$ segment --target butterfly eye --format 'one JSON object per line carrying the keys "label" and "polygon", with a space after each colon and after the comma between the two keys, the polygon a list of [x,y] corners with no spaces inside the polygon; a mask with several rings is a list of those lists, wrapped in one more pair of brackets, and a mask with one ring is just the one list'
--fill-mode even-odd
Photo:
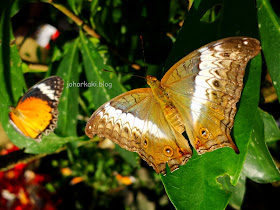
{"label": "butterfly eye", "polygon": [[209,132],[207,128],[201,128],[200,130],[200,134],[202,138],[207,139],[209,136]]}
{"label": "butterfly eye", "polygon": [[169,157],[171,157],[173,154],[173,149],[169,146],[165,146],[164,149],[164,154]]}

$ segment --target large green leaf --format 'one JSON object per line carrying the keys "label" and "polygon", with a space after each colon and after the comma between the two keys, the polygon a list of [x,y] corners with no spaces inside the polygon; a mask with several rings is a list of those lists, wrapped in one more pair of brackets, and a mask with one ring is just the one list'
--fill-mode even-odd
{"label": "large green leaf", "polygon": [[58,126],[56,130],[57,133],[62,136],[77,136],[77,125],[78,107],[79,87],[77,87],[79,84],[79,71],[78,73],[79,68],[78,51],[78,47],[80,39],[76,39],[73,43],[71,43],[67,52],[60,63],[58,69],[57,74],[63,78],[64,82],[64,89],[61,96],[59,106],[59,113]]}
{"label": "large green leaf", "polygon": [[[113,71],[115,70],[111,66],[107,65],[94,45],[89,39],[85,37],[83,33],[80,33],[81,45],[81,51],[87,79],[89,84],[91,84],[91,87],[89,87],[91,94],[94,99],[94,104],[97,108],[109,100],[118,95],[124,92],[126,90],[122,86],[116,75]],[[113,72],[105,72],[101,70],[103,69],[109,70]]]}
{"label": "large green leaf", "polygon": [[7,7],[6,9],[2,8],[3,12],[1,12],[1,20],[0,41],[0,45],[1,49],[0,54],[0,66],[1,64],[0,72],[2,76],[0,78],[1,81],[0,86],[1,95],[7,99],[0,102],[6,102],[10,105],[14,105],[18,100],[20,96],[22,96],[24,90],[26,90],[26,84],[25,86],[21,65],[21,59],[18,52],[16,44],[10,45],[11,40],[14,40],[10,19],[9,17],[10,13],[10,5],[6,5]]}
{"label": "large green leaf", "polygon": [[40,143],[36,143],[36,142],[31,144],[24,150],[26,153],[37,154],[42,154],[44,153],[49,154],[55,152],[65,144],[71,142],[76,142],[79,140],[83,140],[85,139],[74,137],[69,136],[65,137],[60,137],[53,133],[52,133],[47,136],[44,136],[43,141]]}
{"label": "large green leaf", "polygon": [[22,71],[21,66],[21,60],[16,46],[14,45],[10,46],[10,40],[14,39],[12,34],[10,18],[10,6],[12,5],[7,5],[5,9],[1,7],[2,11],[1,15],[0,32],[0,76],[0,104],[2,112],[0,116],[2,125],[6,133],[11,140],[16,145],[21,148],[26,147],[34,142],[34,140],[24,137],[17,133],[8,121],[9,119],[8,115],[9,111],[9,106],[15,106],[20,97],[22,96],[24,91],[26,91],[26,85],[25,85]]}
{"label": "large green leaf", "polygon": [[[261,67],[261,57],[260,55],[251,61],[246,70],[246,75],[244,79],[244,88],[235,120],[233,135],[238,147],[240,151],[239,155],[235,154],[233,150],[228,148],[221,149],[199,156],[196,154],[183,166],[178,170],[171,174],[169,173],[162,178],[167,193],[172,202],[177,209],[224,209],[228,203],[231,193],[223,189],[217,178],[222,179],[228,175],[231,179],[232,185],[236,185],[244,162],[251,133],[256,110],[258,105]],[[226,0],[222,6],[223,14],[218,20],[210,24],[201,23],[200,20],[206,11],[211,8],[216,4],[221,4],[221,1],[194,1],[193,7],[187,16],[168,60],[166,69],[189,52],[208,42],[216,40],[223,37],[239,35],[241,36],[246,35],[257,37],[256,12],[255,6],[253,1],[247,2],[239,0],[232,2]],[[232,16],[234,16],[234,24],[232,24]],[[238,16],[235,14],[238,10]]]}
{"label": "large green leaf", "polygon": [[[113,67],[106,65],[104,60],[92,42],[81,33],[80,32],[81,45],[81,49],[83,61],[85,68],[86,75],[88,82],[96,85],[89,87],[92,99],[91,100],[94,104],[96,109],[101,105],[116,96],[124,92],[126,90],[122,86],[115,73],[113,72],[105,72],[101,70],[104,69],[113,71]],[[117,145],[116,149],[124,159],[128,161],[131,165],[136,166],[137,164],[136,159],[137,155],[121,148]]]}
{"label": "large green leaf", "polygon": [[280,46],[280,23],[279,14],[276,14],[274,10],[271,5],[271,2],[268,0],[257,0],[258,16],[258,22],[262,47],[268,69],[279,100],[280,98],[280,73],[279,69],[280,63],[280,50],[279,52]]}
{"label": "large green leaf", "polygon": [[253,127],[253,131],[251,136],[251,140],[248,148],[248,152],[244,166],[244,172],[246,176],[256,182],[263,183],[268,183],[278,181],[280,181],[280,175],[278,170],[272,159],[264,140],[264,124],[259,110],[256,114],[256,116]]}

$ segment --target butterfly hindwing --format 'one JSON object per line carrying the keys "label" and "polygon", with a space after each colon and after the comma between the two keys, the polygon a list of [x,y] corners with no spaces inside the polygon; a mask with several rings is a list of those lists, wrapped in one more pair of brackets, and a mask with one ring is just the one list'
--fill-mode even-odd
{"label": "butterfly hindwing", "polygon": [[160,106],[159,105],[154,98],[150,88],[143,89],[138,89],[130,91],[119,96],[106,103],[97,110],[90,118],[86,126],[86,134],[91,138],[96,134],[102,137],[108,138],[119,144],[121,147],[131,151],[137,152],[146,162],[154,168],[157,173],[166,173],[166,162],[171,170],[172,171],[176,169],[187,161],[191,156],[192,152],[187,142],[180,132],[172,129],[166,120]]}
{"label": "butterfly hindwing", "polygon": [[56,76],[52,76],[38,83],[29,89],[26,94],[22,97],[15,108],[11,108],[11,112],[9,114],[10,118],[10,122],[17,131],[23,135],[29,137],[33,138],[39,142],[43,134],[48,134],[54,130],[56,126],[58,115],[58,109],[57,111],[59,101],[63,88],[64,83],[61,78]]}

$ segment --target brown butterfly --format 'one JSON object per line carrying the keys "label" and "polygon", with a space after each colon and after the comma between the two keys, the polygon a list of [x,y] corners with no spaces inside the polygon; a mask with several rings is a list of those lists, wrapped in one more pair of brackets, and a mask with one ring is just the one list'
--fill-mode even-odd
{"label": "brown butterfly", "polygon": [[193,148],[200,154],[224,147],[233,148],[237,154],[238,149],[233,142],[230,135],[236,112],[236,104],[239,100],[243,86],[243,79],[247,62],[260,52],[260,44],[257,39],[245,37],[233,37],[216,41],[198,49],[183,58],[170,68],[160,82],[154,76],[147,76],[147,83],[151,87],[132,90],[118,96],[103,105],[93,113],[86,126],[86,134],[91,138],[96,134],[100,137],[107,137],[127,150],[136,152],[159,173],[166,174],[166,162],[172,172],[187,162],[192,155],[192,150],[182,134],[185,130]]}

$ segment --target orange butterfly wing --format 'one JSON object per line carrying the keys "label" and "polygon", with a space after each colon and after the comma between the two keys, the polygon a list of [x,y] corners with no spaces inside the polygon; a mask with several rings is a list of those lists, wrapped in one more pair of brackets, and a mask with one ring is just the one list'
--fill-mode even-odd
{"label": "orange butterfly wing", "polygon": [[43,134],[48,134],[53,131],[56,126],[58,114],[57,106],[58,106],[59,99],[63,89],[63,81],[60,77],[54,76],[41,81],[28,90],[28,91],[21,99],[18,104],[15,108],[11,108],[11,112],[9,114],[10,122],[17,131],[25,136],[33,138],[39,141]]}
{"label": "orange butterfly wing", "polygon": [[176,169],[187,161],[192,156],[192,151],[182,134],[172,128],[166,120],[161,108],[154,98],[150,88],[144,88],[142,89],[136,89],[120,95],[101,106],[90,118],[86,126],[86,134],[91,138],[96,134],[101,137],[105,137],[110,139],[125,149],[136,152],[150,165],[154,168],[157,173],[166,173],[166,162],[172,171]]}
{"label": "orange butterfly wing", "polygon": [[243,79],[247,62],[254,57],[260,52],[260,44],[258,40],[252,38],[240,37],[233,37],[220,40],[209,44],[189,54],[174,65],[165,75],[161,81],[162,87],[164,87],[181,116],[184,122],[187,134],[192,145],[197,151],[199,155],[222,147],[232,147],[238,154],[238,150],[231,138],[230,133],[233,126],[234,118],[236,111],[236,104],[239,100],[243,86]]}
{"label": "orange butterfly wing", "polygon": [[[39,134],[40,133],[46,129],[51,122],[52,118],[53,118],[52,115],[51,110],[53,109],[49,106],[47,101],[44,101],[40,99],[31,97],[27,99],[23,102],[19,104],[18,105],[13,112],[10,112],[10,117],[11,119],[24,134],[24,135],[28,136],[32,138],[36,138]],[[14,113],[16,113],[21,113],[18,115]]]}

